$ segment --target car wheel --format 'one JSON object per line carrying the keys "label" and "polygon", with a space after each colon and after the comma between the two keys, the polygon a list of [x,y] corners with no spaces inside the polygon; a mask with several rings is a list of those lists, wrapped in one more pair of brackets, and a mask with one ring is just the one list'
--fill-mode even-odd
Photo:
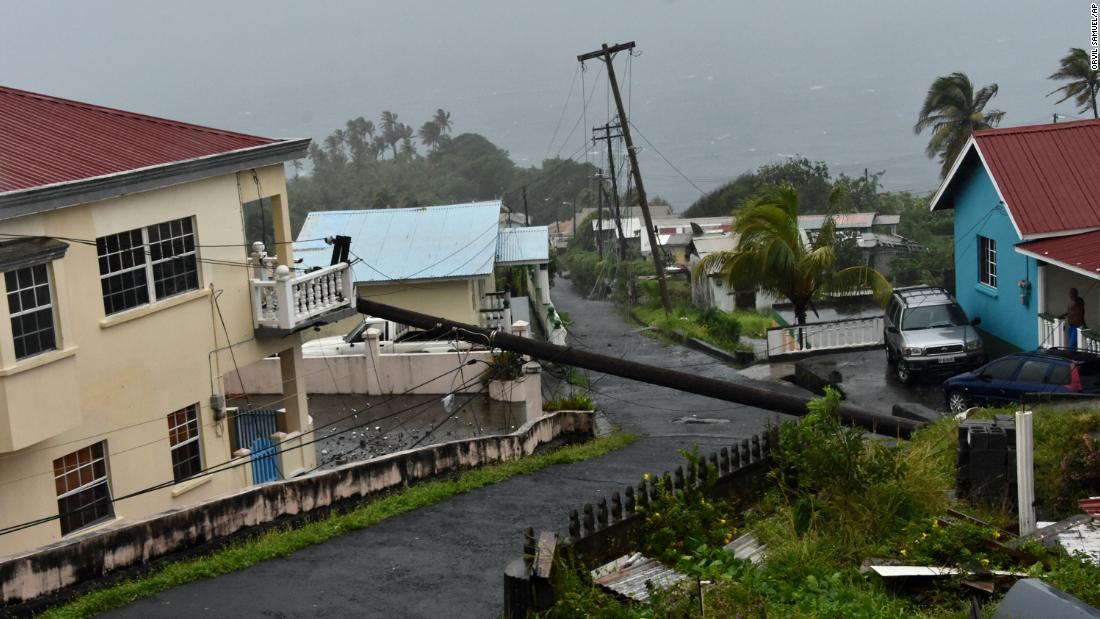
{"label": "car wheel", "polygon": [[951,391],[948,395],[947,400],[950,411],[954,414],[959,414],[968,410],[971,406],[969,400],[963,392],[959,391]]}
{"label": "car wheel", "polygon": [[913,379],[913,374],[912,369],[909,363],[903,359],[898,359],[896,363],[895,372],[897,379],[903,384],[909,384]]}

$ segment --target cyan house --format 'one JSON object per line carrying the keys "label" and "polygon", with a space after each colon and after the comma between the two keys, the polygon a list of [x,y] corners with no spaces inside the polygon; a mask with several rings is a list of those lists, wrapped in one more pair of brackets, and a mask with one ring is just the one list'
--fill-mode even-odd
{"label": "cyan house", "polygon": [[1079,335],[1079,347],[1100,351],[1100,340],[1089,328],[1100,324],[1100,121],[1087,121],[975,131],[932,200],[931,210],[954,209],[956,298],[971,318],[981,317],[980,328],[994,352],[1064,346],[1065,337],[1061,318],[1069,303],[1069,290],[1076,287],[1085,303],[1086,326]]}

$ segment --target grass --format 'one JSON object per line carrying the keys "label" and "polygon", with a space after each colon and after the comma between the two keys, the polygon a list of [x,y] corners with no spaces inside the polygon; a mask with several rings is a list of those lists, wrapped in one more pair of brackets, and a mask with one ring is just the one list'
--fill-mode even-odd
{"label": "grass", "polygon": [[403,513],[438,503],[452,496],[464,493],[520,475],[531,473],[553,465],[573,463],[599,457],[628,445],[637,439],[635,435],[616,433],[584,443],[566,446],[554,451],[517,460],[479,467],[462,472],[454,478],[422,483],[368,502],[347,513],[332,515],[309,522],[299,527],[276,529],[198,558],[169,564],[144,576],[89,593],[63,606],[47,610],[42,616],[53,618],[89,617],[186,583],[241,570],[263,561],[285,556],[303,548],[321,543]]}

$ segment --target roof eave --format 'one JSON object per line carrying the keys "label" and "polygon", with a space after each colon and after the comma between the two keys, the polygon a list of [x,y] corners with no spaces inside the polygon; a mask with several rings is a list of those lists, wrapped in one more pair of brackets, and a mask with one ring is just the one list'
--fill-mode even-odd
{"label": "roof eave", "polygon": [[0,193],[0,221],[165,187],[262,166],[272,165],[304,157],[311,140],[304,138],[282,141],[211,155],[74,181],[53,184]]}
{"label": "roof eave", "polygon": [[947,189],[952,183],[964,160],[969,153],[971,148],[976,148],[976,143],[973,136],[971,135],[953,164],[937,191],[934,195],[930,202],[930,211],[937,211],[940,207],[940,201],[945,194]]}
{"label": "roof eave", "polygon": [[1082,268],[1064,262],[1048,256],[1044,255],[1022,248],[1019,246],[1014,246],[1015,251],[1022,255],[1033,258],[1039,261],[1048,263],[1093,279],[1100,279],[1100,273],[1092,272]]}

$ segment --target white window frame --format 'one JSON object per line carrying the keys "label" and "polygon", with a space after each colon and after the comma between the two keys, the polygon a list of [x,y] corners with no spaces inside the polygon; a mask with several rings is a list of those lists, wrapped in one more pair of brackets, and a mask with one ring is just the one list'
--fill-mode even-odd
{"label": "white window frame", "polygon": [[[36,352],[20,356],[15,351],[15,358],[16,362],[58,349],[60,341],[57,315],[54,298],[52,269],[50,263],[40,263],[4,272],[5,280],[5,296],[19,293],[25,290],[37,288],[41,284],[35,284],[28,288],[8,289],[6,285],[6,277],[8,273],[17,273],[24,270],[32,271],[39,266],[43,267],[46,279],[45,284],[48,295],[48,302],[43,305],[36,305],[29,309],[21,306],[19,311],[12,312],[9,301],[9,319],[11,323],[13,347],[13,353],[15,339],[21,335],[16,332],[15,319],[25,315],[49,309],[51,320],[50,330],[53,334],[54,343],[51,348],[45,348]],[[18,275],[14,276],[18,279]]]}
{"label": "white window frame", "polygon": [[[160,300],[202,288],[201,271],[199,264],[197,233],[197,228],[194,216],[187,216],[153,224],[139,228],[125,230],[100,236],[97,240],[129,233],[140,229],[142,246],[143,263],[107,273],[100,272],[100,281],[125,273],[136,271],[144,269],[147,301],[124,309],[111,312],[104,306],[105,314],[109,316],[118,314],[148,305],[154,304]],[[197,280],[196,287],[185,291],[159,298],[156,293],[156,283],[154,275],[154,265],[163,263],[186,256],[191,256],[195,261]],[[193,241],[191,250],[183,253],[161,258],[154,261],[151,255],[151,246],[149,228],[186,219],[190,219],[192,230],[190,234]],[[97,250],[97,269],[99,256]],[[164,242],[164,238],[157,242]]]}
{"label": "white window frame", "polygon": [[997,257],[996,240],[989,237],[978,235],[979,271],[979,283],[993,288],[997,288]]}
{"label": "white window frame", "polygon": [[[199,423],[199,405],[196,403],[170,413],[166,416],[171,424],[171,418],[175,415],[182,412],[187,414],[186,420],[181,424],[169,425],[169,434],[170,456],[174,456],[176,451],[193,443],[197,443],[197,451],[199,471],[203,468],[202,446],[200,441],[201,433],[201,427]],[[173,436],[177,429],[184,427],[192,424],[194,435],[176,444],[172,444]],[[175,459],[170,457],[174,482],[178,483],[194,477],[197,473],[184,477],[176,477]]]}
{"label": "white window frame", "polygon": [[[72,454],[78,454],[85,449],[100,446],[100,455],[83,464],[78,461],[76,468],[71,469],[65,469],[58,475],[55,465],[54,477],[56,490],[57,480],[64,479],[66,491],[57,495],[57,500],[59,504],[59,516],[64,517],[60,510],[60,502],[64,499],[88,490],[100,485],[106,486],[106,498],[108,502],[107,514],[97,519],[67,531],[62,530],[62,535],[67,535],[114,517],[113,498],[110,485],[110,473],[107,460],[107,445],[105,440],[84,447],[54,460],[62,460]],[[86,468],[90,468],[94,471],[95,463],[103,462],[103,476],[94,478],[87,483],[81,484],[74,488],[69,488],[66,477],[71,473]]]}

